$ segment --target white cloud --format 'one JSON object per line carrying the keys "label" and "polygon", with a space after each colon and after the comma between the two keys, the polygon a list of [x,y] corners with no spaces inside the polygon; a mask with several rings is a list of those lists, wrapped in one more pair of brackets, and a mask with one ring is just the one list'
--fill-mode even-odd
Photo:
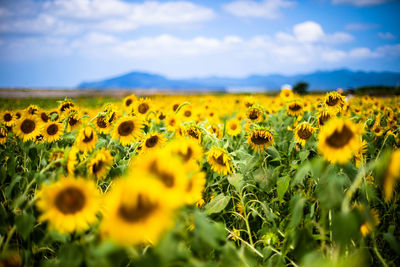
{"label": "white cloud", "polygon": [[384,32],[379,32],[378,35],[381,39],[388,40],[393,40],[397,38],[396,36],[389,32],[383,33]]}
{"label": "white cloud", "polygon": [[362,7],[367,6],[371,6],[383,4],[392,1],[390,0],[332,0],[332,3],[335,4],[347,4]]}
{"label": "white cloud", "polygon": [[319,24],[312,21],[308,21],[301,23],[297,24],[293,27],[293,31],[295,36],[298,41],[303,42],[315,42],[321,40],[324,36],[325,35],[322,28]]}
{"label": "white cloud", "polygon": [[350,23],[352,24],[348,24],[345,26],[345,30],[352,31],[365,31],[367,30],[379,28],[380,26],[379,24],[375,24],[357,23]]}
{"label": "white cloud", "polygon": [[281,16],[281,9],[293,6],[296,2],[285,0],[265,0],[261,2],[251,1],[253,0],[239,0],[223,5],[223,8],[229,13],[236,16],[241,17],[257,17],[271,19],[275,19]]}

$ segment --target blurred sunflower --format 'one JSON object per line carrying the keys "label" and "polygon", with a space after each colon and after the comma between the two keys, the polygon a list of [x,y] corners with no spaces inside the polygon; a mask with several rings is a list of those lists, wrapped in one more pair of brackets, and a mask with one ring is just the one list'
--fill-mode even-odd
{"label": "blurred sunflower", "polygon": [[6,143],[8,134],[6,129],[5,128],[0,126],[0,144],[2,144]]}
{"label": "blurred sunflower", "polygon": [[110,125],[107,120],[105,115],[101,116],[97,116],[95,120],[96,130],[101,133],[104,134],[108,134],[110,130]]}
{"label": "blurred sunflower", "polygon": [[73,147],[69,150],[67,158],[67,170],[68,174],[73,174],[75,170],[75,167],[78,162],[78,157],[79,149],[75,146],[71,146]]}
{"label": "blurred sunflower", "polygon": [[184,131],[185,135],[195,139],[200,143],[202,139],[202,132],[200,128],[200,127],[195,124],[191,124],[186,126],[185,125]]}
{"label": "blurred sunflower", "polygon": [[184,164],[191,165],[193,162],[193,165],[197,166],[197,162],[201,160],[203,156],[203,151],[202,147],[198,144],[198,142],[192,139],[186,138],[180,137],[182,138],[177,138],[172,141],[168,144],[168,149],[170,149],[172,154],[179,156],[182,160]]}
{"label": "blurred sunflower", "polygon": [[74,108],[75,106],[73,102],[68,100],[64,100],[59,106],[58,111],[59,109],[60,113],[63,113],[69,109]]}
{"label": "blurred sunflower", "polygon": [[40,108],[36,105],[32,105],[28,106],[25,110],[25,113],[31,115],[36,115],[38,113],[39,109]]}
{"label": "blurred sunflower", "polygon": [[318,137],[318,149],[325,159],[332,163],[339,163],[343,164],[349,161],[352,157],[360,148],[362,144],[361,135],[362,130],[360,126],[354,123],[349,119],[344,119],[336,118],[328,121],[328,122],[321,130]]}
{"label": "blurred sunflower", "polygon": [[119,244],[129,246],[150,243],[156,243],[165,230],[172,226],[173,210],[169,204],[169,199],[165,197],[163,187],[159,181],[150,179],[139,179],[127,178],[117,180],[113,185],[110,192],[108,192],[105,198],[105,206],[103,214],[103,221],[101,227],[101,231],[104,236]]}
{"label": "blurred sunflower", "polygon": [[79,117],[79,112],[76,110],[71,110],[73,109],[66,111],[67,113],[67,117],[66,115],[68,127],[68,131],[72,131],[76,129],[80,126],[82,122],[80,116]]}
{"label": "blurred sunflower", "polygon": [[303,114],[303,104],[302,102],[298,100],[296,100],[289,102],[287,105],[287,114],[290,116],[299,116]]}
{"label": "blurred sunflower", "polygon": [[263,121],[263,109],[258,105],[254,105],[249,108],[248,109],[246,113],[246,118],[250,121],[254,123]]}
{"label": "blurred sunflower", "polygon": [[187,204],[193,204],[197,202],[202,199],[202,195],[206,182],[205,173],[200,171],[191,176],[191,177],[187,183],[187,185],[185,191],[185,196],[184,196],[186,205]]}
{"label": "blurred sunflower", "polygon": [[396,150],[391,153],[391,154],[388,166],[386,170],[385,176],[383,182],[383,188],[385,201],[388,202],[392,199],[395,185],[400,178],[400,150]]}
{"label": "blurred sunflower", "polygon": [[255,150],[263,151],[271,145],[274,141],[274,139],[272,133],[268,130],[264,128],[256,128],[251,131],[248,137],[247,141],[248,145],[254,149]]}
{"label": "blurred sunflower", "polygon": [[[376,209],[372,209],[367,212],[366,217],[367,217],[360,227],[360,231],[362,235],[364,237],[368,235],[378,226],[380,222],[379,215],[379,211]],[[360,210],[363,211],[363,208]]]}
{"label": "blurred sunflower", "polygon": [[42,111],[39,111],[38,117],[40,118],[43,123],[47,123],[48,122],[50,118],[48,113],[44,110],[40,110]]}
{"label": "blurred sunflower", "polygon": [[[51,162],[62,159],[64,159],[65,155],[65,153],[64,149],[60,148],[56,148],[51,150],[48,160],[50,162]],[[61,163],[56,163],[56,166],[59,167],[61,166]]]}
{"label": "blurred sunflower", "polygon": [[114,129],[112,134],[112,138],[115,140],[119,140],[119,143],[123,145],[124,146],[129,145],[135,141],[140,134],[141,132],[142,125],[141,120],[136,116],[132,117],[128,117],[126,116],[119,119],[118,119],[114,126]]}
{"label": "blurred sunflower", "polygon": [[298,144],[299,142],[303,148],[304,147],[306,142],[312,135],[316,130],[312,125],[307,122],[303,122],[299,124],[298,124],[296,128],[295,129],[295,140]]}
{"label": "blurred sunflower", "polygon": [[38,200],[36,204],[41,214],[39,218],[41,222],[48,221],[50,229],[55,230],[61,233],[71,233],[75,231],[79,232],[88,229],[90,225],[98,221],[96,215],[100,209],[100,193],[93,182],[81,178],[65,177],[48,185],[44,184],[37,194]]}
{"label": "blurred sunflower", "polygon": [[132,94],[128,96],[123,99],[124,108],[127,110],[129,110],[132,106],[132,104],[134,104],[136,100],[136,96]]}
{"label": "blurred sunflower", "polygon": [[60,140],[60,139],[64,132],[63,125],[60,123],[56,122],[52,122],[50,121],[44,125],[43,136],[44,140],[50,143],[53,142]]}
{"label": "blurred sunflower", "polygon": [[165,144],[166,140],[165,136],[162,134],[155,132],[150,132],[146,134],[143,139],[143,147],[142,152],[146,152],[155,150],[160,148]]}
{"label": "blurred sunflower", "polygon": [[42,125],[37,117],[38,116],[30,115],[24,115],[19,121],[18,119],[15,129],[16,135],[20,137],[25,142],[30,141],[28,140],[33,140],[37,137],[36,136],[40,135],[42,129]]}
{"label": "blurred sunflower", "polygon": [[218,139],[222,138],[223,134],[223,131],[222,130],[217,124],[213,123],[208,127],[208,129],[211,134],[215,134],[215,135]]}
{"label": "blurred sunflower", "polygon": [[361,145],[358,150],[355,154],[354,156],[355,162],[357,168],[360,168],[361,165],[364,164],[365,158],[364,154],[367,152],[367,142],[364,140],[363,139]]}
{"label": "blurred sunflower", "polygon": [[219,173],[221,175],[226,175],[232,173],[232,169],[231,164],[232,166],[232,160],[230,156],[227,152],[227,151],[221,148],[216,147],[212,147],[207,153],[207,161],[210,165],[212,170],[215,172]]}
{"label": "blurred sunflower", "polygon": [[176,115],[173,113],[169,113],[171,114],[168,114],[165,120],[165,123],[168,131],[171,132],[176,132],[180,124],[178,120]]}
{"label": "blurred sunflower", "polygon": [[279,95],[282,100],[283,101],[285,102],[291,100],[294,96],[294,94],[292,90],[287,88],[283,88],[285,89],[282,89]]}
{"label": "blurred sunflower", "polygon": [[318,124],[320,127],[325,125],[328,121],[329,120],[333,117],[332,114],[331,114],[326,110],[320,110],[317,115],[317,118]]}
{"label": "blurred sunflower", "polygon": [[235,136],[239,135],[241,132],[241,125],[239,120],[235,119],[232,119],[228,121],[226,125],[226,130],[227,134],[234,137]]}
{"label": "blurred sunflower", "polygon": [[6,110],[1,113],[1,118],[0,122],[2,122],[5,126],[10,127],[14,125],[15,125],[16,121],[16,117],[12,111],[10,111]]}
{"label": "blurred sunflower", "polygon": [[113,157],[110,152],[110,151],[104,148],[102,148],[102,149],[96,152],[93,156],[89,162],[87,168],[88,166],[89,173],[90,175],[95,177],[98,179],[104,179],[107,174],[113,163]]}
{"label": "blurred sunflower", "polygon": [[330,112],[334,114],[340,112],[345,105],[345,101],[344,96],[343,96],[337,92],[328,92],[326,96],[323,103],[324,103],[324,105],[328,110]]}
{"label": "blurred sunflower", "polygon": [[95,147],[98,140],[98,136],[93,127],[88,125],[81,128],[79,131],[75,141],[76,143],[76,147],[83,153],[91,152]]}
{"label": "blurred sunflower", "polygon": [[146,98],[139,98],[135,103],[132,111],[136,114],[140,116],[144,116],[149,112],[151,108],[151,104],[150,99]]}

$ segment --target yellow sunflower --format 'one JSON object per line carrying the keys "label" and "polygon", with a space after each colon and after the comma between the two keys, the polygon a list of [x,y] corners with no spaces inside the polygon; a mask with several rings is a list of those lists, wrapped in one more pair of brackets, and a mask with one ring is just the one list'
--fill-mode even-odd
{"label": "yellow sunflower", "polygon": [[16,117],[12,111],[10,111],[6,110],[1,113],[1,118],[0,122],[2,122],[5,126],[10,127],[14,125],[15,125],[16,121]]}
{"label": "yellow sunflower", "polygon": [[293,101],[292,101],[287,104],[287,114],[290,116],[299,116],[303,114],[303,103],[301,101],[297,100]]}
{"label": "yellow sunflower", "polygon": [[205,173],[200,171],[192,175],[187,184],[185,191],[185,200],[186,204],[193,204],[197,202],[202,199],[202,195],[206,182]]}
{"label": "yellow sunflower", "polygon": [[25,110],[26,113],[30,115],[36,115],[38,113],[39,109],[39,107],[35,105],[32,105],[28,106]]}
{"label": "yellow sunflower", "polygon": [[[360,227],[360,231],[362,235],[364,237],[368,235],[378,226],[380,222],[379,215],[379,211],[376,209],[371,209],[367,214],[366,219]],[[360,210],[363,211],[363,210],[364,209]]]}
{"label": "yellow sunflower", "polygon": [[79,111],[71,109],[66,111],[67,115],[66,115],[68,127],[68,131],[72,131],[80,127],[82,121],[79,115]]}
{"label": "yellow sunflower", "polygon": [[65,177],[48,185],[44,184],[37,194],[38,200],[36,204],[41,214],[39,218],[41,222],[48,221],[50,230],[55,230],[61,233],[71,233],[75,231],[79,232],[88,229],[90,225],[97,222],[97,218],[96,214],[100,211],[100,193],[95,184],[91,181],[80,178]]}
{"label": "yellow sunflower", "polygon": [[69,109],[74,108],[75,106],[73,102],[68,100],[64,100],[60,105],[58,109],[61,112],[59,113],[63,113]]}
{"label": "yellow sunflower", "polygon": [[89,162],[87,168],[88,166],[89,173],[90,175],[95,177],[98,179],[104,179],[107,174],[113,163],[113,157],[110,152],[110,151],[104,148],[100,149],[102,150],[97,151]]}
{"label": "yellow sunflower", "polygon": [[159,181],[152,179],[142,179],[126,178],[115,181],[110,192],[108,192],[105,198],[105,205],[101,230],[103,236],[119,244],[127,246],[150,243],[154,244],[158,241],[163,232],[171,226],[173,221],[173,210],[169,204],[169,199],[165,196],[163,187]]}
{"label": "yellow sunflower", "polygon": [[218,126],[218,124],[213,123],[208,127],[208,131],[212,134],[215,134],[216,138],[220,139],[221,137],[222,139],[223,133],[222,129]]}
{"label": "yellow sunflower", "polygon": [[6,143],[8,134],[6,129],[2,127],[0,127],[0,144],[2,144]]}
{"label": "yellow sunflower", "polygon": [[299,124],[298,124],[296,128],[295,129],[295,140],[298,144],[299,143],[304,147],[306,142],[312,135],[316,130],[312,125],[307,122],[303,122]]}
{"label": "yellow sunflower", "polygon": [[254,149],[255,150],[263,151],[274,143],[274,138],[272,134],[269,130],[262,128],[256,128],[251,131],[248,137],[247,141],[248,145]]}
{"label": "yellow sunflower", "polygon": [[363,139],[361,145],[359,149],[354,156],[355,162],[357,168],[360,168],[361,165],[364,164],[365,158],[364,154],[367,152],[367,142],[364,140]]}
{"label": "yellow sunflower", "polygon": [[127,110],[131,109],[132,105],[133,104],[134,104],[136,100],[136,96],[133,94],[128,96],[123,99],[124,108]]}
{"label": "yellow sunflower", "polygon": [[283,88],[285,89],[282,89],[279,95],[281,99],[285,102],[291,100],[294,96],[294,94],[292,90],[288,88]]}
{"label": "yellow sunflower", "polygon": [[165,123],[168,131],[171,132],[176,132],[179,127],[180,123],[177,117],[174,113],[170,113],[172,114],[168,114],[165,120]]}
{"label": "yellow sunflower", "polygon": [[207,161],[210,165],[212,170],[215,172],[219,173],[221,175],[226,175],[232,173],[232,160],[229,154],[224,149],[216,147],[212,147],[207,153]]}
{"label": "yellow sunflower", "polygon": [[328,92],[326,96],[323,103],[324,103],[324,105],[328,110],[330,112],[334,114],[340,112],[345,105],[345,101],[344,96],[343,96],[337,92]]}
{"label": "yellow sunflower", "polygon": [[43,136],[46,141],[50,143],[53,142],[60,140],[60,139],[64,132],[64,129],[62,124],[57,122],[52,122],[50,121],[44,125]]}
{"label": "yellow sunflower", "polygon": [[151,108],[151,104],[150,99],[146,98],[139,98],[135,103],[132,111],[137,115],[144,117],[150,110]]}
{"label": "yellow sunflower", "polygon": [[185,135],[195,139],[200,143],[202,139],[202,132],[199,126],[198,126],[194,124],[190,124],[190,125],[185,126],[184,131]]}
{"label": "yellow sunflower", "polygon": [[249,108],[248,109],[246,113],[246,117],[249,121],[254,122],[254,123],[263,121],[263,113],[264,113],[262,108],[258,105],[254,105]]}
{"label": "yellow sunflower", "polygon": [[392,152],[383,182],[383,189],[384,193],[385,201],[388,202],[392,199],[393,195],[394,188],[397,182],[400,178],[400,150],[397,150]]}
{"label": "yellow sunflower", "polygon": [[75,167],[78,162],[78,157],[79,149],[75,146],[74,146],[69,150],[67,158],[67,171],[69,174],[73,174],[75,170]]}
{"label": "yellow sunflower", "polygon": [[[65,155],[64,149],[58,148],[54,148],[50,153],[48,160],[50,162],[56,161],[57,160],[64,159]],[[60,167],[61,165],[61,163],[59,162],[55,164],[57,165],[55,166]]]}
{"label": "yellow sunflower", "polygon": [[239,120],[235,119],[232,119],[228,121],[226,125],[226,130],[227,134],[234,137],[235,136],[239,135],[241,132],[241,125]]}
{"label": "yellow sunflower", "polygon": [[30,140],[35,140],[36,136],[40,135],[40,134],[42,130],[42,125],[40,121],[37,117],[38,116],[30,115],[25,115],[19,120],[18,121],[15,128],[16,134],[18,136],[25,142],[29,141]]}
{"label": "yellow sunflower", "polygon": [[130,117],[124,116],[126,117],[122,117],[115,123],[114,128],[112,135],[113,140],[119,140],[119,143],[123,145],[124,146],[129,145],[135,141],[140,134],[141,132],[142,125],[141,121],[137,116],[131,117]]}
{"label": "yellow sunflower", "polygon": [[328,121],[330,119],[334,116],[326,110],[322,110],[318,112],[317,117],[318,124],[320,127],[325,125]]}
{"label": "yellow sunflower", "polygon": [[325,159],[332,163],[339,163],[343,164],[349,161],[353,156],[360,148],[362,144],[361,135],[362,130],[360,126],[354,123],[349,119],[345,120],[345,119],[336,118],[328,121],[328,122],[321,130],[318,137],[318,149]]}
{"label": "yellow sunflower", "polygon": [[188,165],[191,166],[192,164],[197,166],[197,162],[201,160],[203,156],[203,150],[196,140],[189,138],[185,138],[181,137],[175,139],[171,142],[168,145],[168,149],[170,149],[172,154],[174,154],[178,156],[182,159],[183,163]]}
{"label": "yellow sunflower", "polygon": [[143,139],[143,143],[142,152],[146,152],[156,150],[160,148],[165,144],[166,140],[165,136],[162,134],[155,132],[150,132],[145,135]]}
{"label": "yellow sunflower", "polygon": [[48,122],[50,118],[48,113],[44,110],[42,110],[38,112],[38,116],[41,120],[43,123],[47,123]]}
{"label": "yellow sunflower", "polygon": [[87,153],[92,151],[95,147],[98,140],[98,138],[97,134],[92,126],[87,125],[87,126],[82,127],[79,131],[75,141],[76,143],[77,148],[83,153]]}

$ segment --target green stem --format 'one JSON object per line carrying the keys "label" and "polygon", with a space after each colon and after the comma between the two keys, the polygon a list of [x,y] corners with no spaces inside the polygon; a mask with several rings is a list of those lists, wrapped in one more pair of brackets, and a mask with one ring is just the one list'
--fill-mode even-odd
{"label": "green stem", "polygon": [[14,225],[10,230],[7,236],[7,238],[4,244],[2,251],[3,253],[7,250],[9,242],[10,242],[11,238],[16,230],[16,225]]}
{"label": "green stem", "polygon": [[234,233],[227,228],[225,226],[225,230],[233,236],[249,247],[249,248],[259,256],[262,258],[264,258],[264,256],[256,249],[255,248],[255,247],[244,240],[239,236]]}

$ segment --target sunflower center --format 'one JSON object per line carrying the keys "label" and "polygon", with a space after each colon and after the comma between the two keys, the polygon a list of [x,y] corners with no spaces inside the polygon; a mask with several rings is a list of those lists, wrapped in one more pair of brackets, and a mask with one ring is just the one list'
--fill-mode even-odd
{"label": "sunflower center", "polygon": [[186,117],[190,117],[192,113],[190,113],[192,112],[188,110],[184,112],[184,116]]}
{"label": "sunflower center", "polygon": [[130,99],[128,99],[125,104],[127,105],[125,106],[130,106],[132,102],[132,100]]}
{"label": "sunflower center", "polygon": [[251,112],[250,110],[249,117],[252,121],[253,120],[257,119],[259,116],[258,112],[256,110],[252,110]]}
{"label": "sunflower center", "polygon": [[176,111],[178,109],[179,105],[180,104],[174,104],[173,107],[173,111]]}
{"label": "sunflower center", "polygon": [[158,136],[154,135],[147,139],[145,143],[146,147],[151,148],[155,146],[156,144],[157,146],[158,140]]}
{"label": "sunflower center", "polygon": [[170,127],[171,126],[175,126],[176,122],[175,119],[171,119],[169,122]]}
{"label": "sunflower center", "polygon": [[71,103],[66,103],[62,105],[60,109],[61,111],[62,112],[69,108],[75,106]]}
{"label": "sunflower center", "polygon": [[28,134],[35,130],[36,125],[34,121],[29,119],[25,119],[22,123],[20,129],[21,127],[21,131],[25,134]]}
{"label": "sunflower center", "polygon": [[214,156],[215,161],[220,165],[225,166],[225,164],[223,158],[223,154],[222,154],[216,158]]}
{"label": "sunflower center", "polygon": [[122,204],[119,208],[118,213],[121,218],[126,221],[130,223],[134,223],[145,219],[159,207],[156,203],[153,203],[147,198],[141,194],[140,193],[137,197],[137,201],[136,201],[135,205],[126,205]]}
{"label": "sunflower center", "polygon": [[193,154],[193,151],[191,147],[188,147],[186,153],[182,153],[180,150],[178,153],[183,159],[186,162],[190,160]]}
{"label": "sunflower center", "polygon": [[330,117],[327,113],[326,115],[322,115],[318,118],[319,122],[319,124],[323,126],[325,123],[326,122],[330,119]]}
{"label": "sunflower center", "polygon": [[88,137],[84,132],[84,137],[83,141],[84,143],[88,143],[92,141],[93,139],[93,132],[90,132],[90,134]]}
{"label": "sunflower center", "polygon": [[326,140],[327,144],[332,147],[337,148],[341,148],[347,144],[348,144],[354,135],[352,131],[345,125],[344,125],[341,131],[335,130],[332,135],[329,136]]}
{"label": "sunflower center", "polygon": [[327,101],[326,102],[327,105],[330,106],[335,106],[338,102],[339,100],[340,99],[335,97],[329,96]]}
{"label": "sunflower center", "polygon": [[199,137],[199,134],[195,131],[193,129],[189,129],[187,132],[189,135],[196,139],[200,138]]}
{"label": "sunflower center", "polygon": [[3,118],[4,118],[4,121],[8,122],[12,120],[12,115],[10,113],[6,113]]}
{"label": "sunflower center", "polygon": [[150,172],[158,177],[162,182],[165,186],[169,188],[174,186],[175,182],[174,176],[170,173],[168,173],[159,169],[156,161],[153,161],[150,166]]}
{"label": "sunflower center", "polygon": [[380,131],[380,127],[376,127],[374,131],[375,133],[379,133]]}
{"label": "sunflower center", "polygon": [[138,107],[138,109],[139,113],[144,114],[149,110],[149,105],[146,103],[141,103]]}
{"label": "sunflower center", "polygon": [[48,135],[55,135],[58,131],[58,126],[55,124],[51,124],[47,129],[47,131],[46,129]]}
{"label": "sunflower center", "polygon": [[298,130],[297,133],[300,138],[304,140],[305,140],[309,139],[312,134],[312,132],[306,128],[302,128]]}
{"label": "sunflower center", "polygon": [[17,119],[20,119],[21,118],[21,114],[18,112],[15,114]]}
{"label": "sunflower center", "polygon": [[42,121],[47,122],[49,118],[47,114],[44,112],[43,112],[40,114]]}
{"label": "sunflower center", "polygon": [[292,111],[298,111],[302,108],[299,104],[295,103],[295,104],[289,106],[289,109]]}
{"label": "sunflower center", "polygon": [[60,211],[64,214],[73,214],[79,211],[83,208],[86,201],[85,196],[79,188],[73,187],[68,187],[63,190],[59,192],[55,199],[55,205],[59,211]]}
{"label": "sunflower center", "polygon": [[237,125],[236,124],[232,124],[230,128],[232,129],[230,130],[236,130],[237,129]]}
{"label": "sunflower center", "polygon": [[92,169],[93,173],[95,174],[102,169],[103,163],[103,161],[101,160],[99,161],[98,162],[93,164]]}
{"label": "sunflower center", "polygon": [[106,128],[107,126],[107,124],[103,117],[99,117],[97,120],[97,126],[100,128]]}
{"label": "sunflower center", "polygon": [[118,127],[118,134],[121,136],[127,136],[132,133],[132,132],[134,129],[134,123],[131,121],[124,121],[126,122],[122,122]]}
{"label": "sunflower center", "polygon": [[256,134],[251,137],[251,142],[257,145],[263,145],[270,142],[270,137],[268,136],[263,136]]}
{"label": "sunflower center", "polygon": [[73,117],[69,117],[69,118],[68,122],[70,126],[73,126],[77,124],[78,122],[78,120]]}
{"label": "sunflower center", "polygon": [[158,118],[161,120],[163,120],[167,117],[165,115],[161,113]]}

